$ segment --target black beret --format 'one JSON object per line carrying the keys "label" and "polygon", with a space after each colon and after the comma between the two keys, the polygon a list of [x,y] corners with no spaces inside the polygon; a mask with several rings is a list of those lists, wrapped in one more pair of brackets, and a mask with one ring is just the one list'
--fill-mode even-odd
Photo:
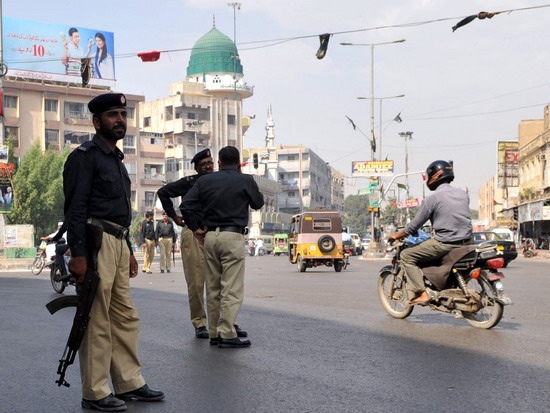
{"label": "black beret", "polygon": [[106,93],[98,96],[91,100],[88,104],[89,111],[93,114],[99,114],[108,110],[118,108],[126,108],[126,98],[124,94],[120,93]]}
{"label": "black beret", "polygon": [[191,163],[195,163],[195,164],[199,161],[206,158],[211,157],[211,153],[210,149],[207,148],[199,152],[192,158]]}
{"label": "black beret", "polygon": [[153,216],[154,216],[154,215],[153,211],[147,211],[145,215],[147,216],[145,217]]}

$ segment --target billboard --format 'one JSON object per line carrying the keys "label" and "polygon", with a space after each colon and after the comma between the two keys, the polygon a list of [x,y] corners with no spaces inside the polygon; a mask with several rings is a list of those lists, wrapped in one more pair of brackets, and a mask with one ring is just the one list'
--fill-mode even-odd
{"label": "billboard", "polygon": [[58,81],[83,84],[82,73],[88,71],[90,84],[114,87],[115,76],[114,47],[114,36],[111,32],[74,26],[37,22],[7,17],[3,17],[3,47],[4,61],[8,67],[8,76],[14,76],[32,79]]}
{"label": "billboard", "polygon": [[498,188],[515,188],[519,187],[519,145],[517,141],[497,141],[498,173]]}
{"label": "billboard", "polygon": [[365,177],[376,176],[390,176],[394,174],[394,161],[384,160],[386,161],[356,161],[352,162],[352,176],[361,176]]}

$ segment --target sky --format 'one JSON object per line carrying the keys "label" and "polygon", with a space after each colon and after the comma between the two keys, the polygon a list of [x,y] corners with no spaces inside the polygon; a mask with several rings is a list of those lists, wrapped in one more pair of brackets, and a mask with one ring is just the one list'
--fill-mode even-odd
{"label": "sky", "polygon": [[[379,98],[401,95],[405,97],[382,100],[382,159],[395,160],[395,174],[404,173],[407,146],[409,171],[420,171],[436,159],[454,160],[456,185],[470,192],[471,208],[478,209],[478,188],[496,173],[496,154],[497,140],[516,140],[520,120],[543,118],[544,106],[550,102],[550,48],[550,6],[550,0],[460,0],[343,0],[328,2],[313,0],[241,0],[241,9],[236,11],[236,37],[246,82],[255,87],[253,96],[244,101],[244,113],[255,117],[244,138],[244,147],[255,148],[265,146],[265,125],[268,107],[272,107],[277,145],[306,145],[349,178],[353,161],[368,161],[371,156],[368,138],[352,127],[346,115],[368,136],[371,123],[371,69],[374,65],[374,97]],[[168,96],[171,83],[184,80],[192,46],[203,35],[211,29],[214,16],[217,29],[234,38],[234,10],[223,0],[178,0],[117,2],[98,0],[94,2],[49,0],[15,1],[3,1],[3,16],[112,31],[115,37],[116,91],[144,95],[147,101]],[[539,7],[498,14],[491,19],[475,20],[453,32],[452,27],[464,17],[484,11],[492,12]],[[153,50],[172,50],[153,63],[142,63],[136,53]],[[314,56],[320,44],[317,35],[332,32],[326,57],[320,61]],[[367,178],[346,179],[346,196],[368,186]],[[421,198],[424,191],[420,174],[409,176],[411,196]],[[375,46],[373,63],[370,46],[341,46],[341,42],[364,44],[391,42],[402,39],[406,42]],[[375,112],[375,133],[380,146],[379,126],[380,107],[376,99]],[[399,132],[414,132],[407,144]],[[392,121],[399,112],[402,123]],[[299,37],[295,40],[259,42]]]}

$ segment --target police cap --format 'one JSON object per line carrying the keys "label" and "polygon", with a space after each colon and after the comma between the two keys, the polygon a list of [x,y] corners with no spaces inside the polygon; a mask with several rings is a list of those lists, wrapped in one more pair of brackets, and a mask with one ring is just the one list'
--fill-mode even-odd
{"label": "police cap", "polygon": [[203,159],[210,157],[211,157],[211,153],[210,149],[207,148],[199,152],[192,158],[191,163],[195,163],[196,164]]}
{"label": "police cap", "polygon": [[88,104],[89,111],[93,114],[100,114],[104,112],[112,109],[121,108],[126,108],[126,98],[124,94],[120,93],[106,93],[98,96],[91,100]]}

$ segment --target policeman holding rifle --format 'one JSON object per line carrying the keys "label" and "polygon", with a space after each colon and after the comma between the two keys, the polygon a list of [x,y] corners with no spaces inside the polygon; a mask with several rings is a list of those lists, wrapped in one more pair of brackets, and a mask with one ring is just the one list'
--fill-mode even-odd
{"label": "policeman holding rifle", "polygon": [[[138,357],[139,316],[130,298],[129,280],[138,274],[138,265],[129,242],[128,229],[131,221],[130,190],[130,179],[123,163],[123,153],[116,146],[117,141],[124,138],[127,124],[126,97],[120,93],[109,93],[98,96],[88,103],[96,133],[92,140],[84,143],[70,154],[64,168],[65,217],[68,223],[68,237],[72,255],[70,270],[80,282],[84,281],[89,263],[86,233],[87,225],[101,228],[103,232],[100,249],[97,254],[97,271],[99,275],[99,285],[89,313],[90,319],[79,351],[83,399],[81,407],[101,411],[126,411],[126,401],[157,401],[164,398],[164,393],[150,389],[141,374],[141,367]],[[109,375],[114,388],[115,396],[111,391],[109,385]]]}

